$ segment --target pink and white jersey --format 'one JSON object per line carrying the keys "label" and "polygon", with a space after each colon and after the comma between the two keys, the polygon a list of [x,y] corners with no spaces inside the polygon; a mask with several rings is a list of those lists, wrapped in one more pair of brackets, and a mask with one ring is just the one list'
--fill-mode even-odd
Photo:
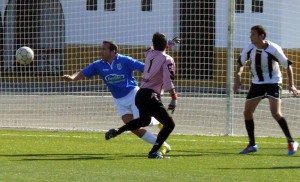
{"label": "pink and white jersey", "polygon": [[164,91],[168,91],[174,88],[174,85],[172,80],[174,80],[175,68],[175,63],[172,57],[167,54],[164,52],[159,51],[151,49],[149,49],[146,53],[145,65],[144,69],[142,82],[140,87],[142,88],[146,88],[151,89],[155,92],[160,94]]}

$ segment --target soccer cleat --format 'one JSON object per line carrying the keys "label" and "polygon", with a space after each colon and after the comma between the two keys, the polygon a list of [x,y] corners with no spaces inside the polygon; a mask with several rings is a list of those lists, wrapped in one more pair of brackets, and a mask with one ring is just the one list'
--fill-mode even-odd
{"label": "soccer cleat", "polygon": [[289,142],[288,145],[288,155],[293,155],[297,150],[299,144],[297,144],[299,143],[295,141],[293,142]]}
{"label": "soccer cleat", "polygon": [[161,152],[159,151],[155,151],[157,152],[153,152],[148,154],[148,158],[153,159],[163,159],[164,158]]}
{"label": "soccer cleat", "polygon": [[171,146],[167,144],[165,144],[161,146],[159,150],[160,150],[160,152],[164,155],[171,151]]}
{"label": "soccer cleat", "polygon": [[239,153],[240,154],[248,154],[249,153],[258,151],[258,146],[256,145],[252,146],[249,144],[246,148]]}
{"label": "soccer cleat", "polygon": [[105,135],[105,139],[108,140],[117,136],[117,134],[118,130],[116,129],[111,129],[107,131]]}

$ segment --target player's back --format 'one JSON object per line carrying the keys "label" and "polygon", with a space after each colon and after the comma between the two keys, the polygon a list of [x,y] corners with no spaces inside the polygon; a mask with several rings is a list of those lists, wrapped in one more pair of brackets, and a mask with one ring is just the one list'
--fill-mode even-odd
{"label": "player's back", "polygon": [[141,84],[141,88],[147,88],[152,89],[157,93],[161,93],[162,89],[166,87],[169,88],[169,87],[173,87],[173,84],[170,75],[170,67],[172,70],[176,68],[175,67],[173,58],[164,52],[160,51],[152,50],[151,48],[146,54],[145,65],[143,75],[143,79]]}

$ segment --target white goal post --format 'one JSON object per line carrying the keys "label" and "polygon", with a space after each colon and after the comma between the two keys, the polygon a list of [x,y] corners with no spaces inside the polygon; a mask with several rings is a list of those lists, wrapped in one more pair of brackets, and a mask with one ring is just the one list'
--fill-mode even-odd
{"label": "white goal post", "polygon": [[[177,65],[177,72],[175,82],[179,97],[178,106],[174,115],[176,127],[173,133],[215,135],[245,135],[246,131],[244,127],[243,110],[246,95],[248,91],[251,76],[247,66],[243,76],[243,86],[238,94],[232,94],[233,76],[237,59],[242,48],[249,42],[250,28],[254,25],[260,24],[265,26],[267,31],[267,39],[280,45],[289,59],[293,62],[295,84],[300,90],[300,0],[166,0],[160,1],[152,0],[9,0],[1,0],[0,5],[0,105],[0,128],[15,128],[96,131],[101,131],[122,125],[121,120],[116,111],[111,95],[101,79],[97,77],[91,80],[87,79],[75,82],[67,83],[62,80],[61,75],[75,73],[94,61],[101,58],[101,45],[103,40],[115,40],[119,46],[119,52],[139,60],[143,61],[145,49],[150,46],[153,33],[158,31],[163,33],[169,38],[179,35],[182,39],[182,43],[166,51],[174,58]],[[286,71],[282,69],[284,79],[283,88],[283,102],[282,109],[292,133],[296,137],[300,136],[299,98],[293,98],[287,91]],[[265,98],[255,112],[256,134],[260,136],[284,136],[272,117]],[[28,65],[21,65],[16,62],[15,55],[16,50],[23,46],[27,46],[34,50],[35,58],[33,62]],[[141,74],[137,73],[136,76],[140,82]],[[169,98],[164,96],[163,101],[167,103]]]}

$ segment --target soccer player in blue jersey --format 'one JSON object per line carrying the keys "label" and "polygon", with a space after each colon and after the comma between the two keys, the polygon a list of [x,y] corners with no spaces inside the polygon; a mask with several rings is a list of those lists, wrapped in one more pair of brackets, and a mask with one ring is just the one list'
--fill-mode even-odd
{"label": "soccer player in blue jersey", "polygon": [[[64,75],[63,78],[66,81],[76,81],[85,78],[85,77],[90,78],[97,75],[101,77],[107,86],[113,97],[118,113],[121,117],[124,123],[126,123],[134,119],[139,117],[139,112],[135,104],[135,96],[139,88],[136,80],[132,72],[136,71],[143,72],[145,64],[132,58],[118,53],[118,48],[117,44],[113,41],[103,41],[102,46],[102,59],[94,62],[80,71],[75,73],[71,75]],[[132,132],[145,141],[152,144],[155,144],[156,138],[152,133],[142,128],[132,131]],[[161,148],[161,152],[164,153],[171,151],[171,147],[165,142]],[[152,126],[160,123],[152,117]]]}
{"label": "soccer player in blue jersey", "polygon": [[260,101],[264,98],[268,98],[270,107],[270,110],[273,117],[278,123],[287,139],[288,145],[288,155],[293,155],[297,150],[298,144],[292,137],[289,130],[287,122],[281,111],[281,92],[282,76],[279,65],[280,63],[287,70],[288,84],[288,90],[295,96],[299,95],[294,83],[292,67],[292,63],[284,54],[280,46],[270,41],[265,39],[267,35],[265,29],[262,25],[256,25],[251,28],[251,36],[250,34],[251,43],[244,48],[239,58],[235,77],[235,81],[233,89],[236,93],[241,84],[240,78],[247,61],[250,59],[250,68],[252,76],[252,83],[246,99],[244,114],[245,124],[249,139],[249,143],[247,147],[239,153],[242,154],[247,154],[251,152],[255,152],[259,149],[255,142],[253,114]]}

